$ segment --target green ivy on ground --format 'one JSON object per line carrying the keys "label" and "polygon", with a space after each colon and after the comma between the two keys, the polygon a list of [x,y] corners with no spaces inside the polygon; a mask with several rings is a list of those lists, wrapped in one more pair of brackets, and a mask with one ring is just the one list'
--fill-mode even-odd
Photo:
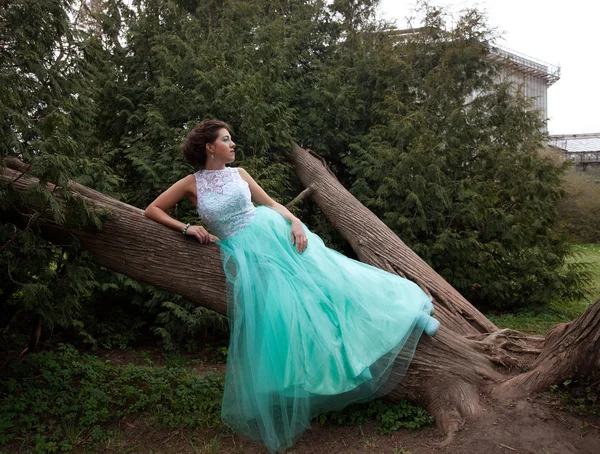
{"label": "green ivy on ground", "polygon": [[424,409],[413,405],[404,399],[398,403],[394,404],[387,403],[380,400],[374,400],[363,404],[353,404],[339,411],[329,412],[321,414],[317,418],[318,423],[322,425],[329,423],[340,425],[351,425],[358,424],[363,425],[369,419],[375,419],[378,423],[376,427],[377,432],[388,434],[401,429],[417,430],[424,426],[433,424],[434,420],[433,416],[429,415]]}
{"label": "green ivy on ground", "polygon": [[10,377],[0,379],[0,446],[9,444],[20,451],[45,452],[68,451],[83,439],[90,443],[101,442],[113,434],[113,427],[122,418],[143,415],[153,420],[153,424],[169,428],[184,426],[191,428],[219,426],[220,422],[220,408],[224,381],[222,373],[207,373],[200,376],[193,368],[128,365],[114,365],[91,355],[82,354],[70,345],[62,345],[57,352],[43,352],[29,355],[23,363],[12,365]]}
{"label": "green ivy on ground", "polygon": [[[41,453],[70,451],[76,446],[93,448],[118,435],[118,423],[123,420],[146,419],[150,426],[171,429],[187,428],[192,430],[206,428],[224,429],[220,419],[221,403],[225,376],[221,373],[211,372],[200,375],[187,361],[167,361],[164,368],[147,361],[149,365],[118,365],[78,351],[72,345],[61,345],[56,352],[48,351],[28,355],[22,363],[13,363],[7,377],[0,378],[0,450]],[[363,424],[371,418],[377,421],[377,431],[388,434],[401,428],[414,430],[433,423],[433,417],[406,401],[395,404],[376,400],[363,404],[354,404],[340,411],[324,413],[316,418],[315,422],[322,425],[326,423],[341,425]]]}
{"label": "green ivy on ground", "polygon": [[550,390],[557,398],[555,405],[562,409],[582,415],[596,416],[600,415],[600,370],[587,374],[577,378],[563,380],[562,382],[551,385]]}

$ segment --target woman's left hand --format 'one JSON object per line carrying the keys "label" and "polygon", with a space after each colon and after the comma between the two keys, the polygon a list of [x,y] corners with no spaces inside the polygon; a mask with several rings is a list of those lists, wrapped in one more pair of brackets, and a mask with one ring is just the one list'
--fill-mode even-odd
{"label": "woman's left hand", "polygon": [[308,240],[304,228],[300,220],[296,220],[292,222],[291,235],[292,244],[295,245],[298,252],[301,253],[307,248]]}

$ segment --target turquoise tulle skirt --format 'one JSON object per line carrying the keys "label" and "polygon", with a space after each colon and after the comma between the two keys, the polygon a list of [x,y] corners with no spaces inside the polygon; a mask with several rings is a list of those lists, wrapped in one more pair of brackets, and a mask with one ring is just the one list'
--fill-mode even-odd
{"label": "turquoise tulle skirt", "polygon": [[322,240],[307,229],[308,248],[300,255],[291,243],[289,222],[273,209],[260,206],[251,224],[232,237],[219,242],[227,281],[230,335],[222,410],[222,421],[235,431],[264,443],[270,452],[282,451],[293,445],[310,425],[310,420],[321,412],[340,409],[351,403],[367,401],[390,392],[403,377],[411,361],[418,341],[423,332],[423,323],[432,311],[431,299],[414,282],[351,259],[325,246]]}

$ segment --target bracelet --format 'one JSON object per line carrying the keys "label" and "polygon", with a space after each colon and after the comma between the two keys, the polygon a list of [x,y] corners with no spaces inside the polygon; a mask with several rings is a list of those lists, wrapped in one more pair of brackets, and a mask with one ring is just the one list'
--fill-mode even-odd
{"label": "bracelet", "polygon": [[187,223],[184,228],[182,232],[183,235],[186,235],[187,231],[190,226],[190,223]]}

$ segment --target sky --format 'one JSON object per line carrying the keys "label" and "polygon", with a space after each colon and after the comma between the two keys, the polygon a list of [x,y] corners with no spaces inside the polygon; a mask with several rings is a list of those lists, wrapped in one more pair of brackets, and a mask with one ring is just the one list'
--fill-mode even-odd
{"label": "sky", "polygon": [[[456,13],[466,8],[475,7],[486,13],[487,21],[490,26],[497,29],[502,38],[496,44],[561,68],[561,79],[548,88],[548,129],[550,134],[600,133],[600,35],[597,30],[600,14],[600,3],[595,0],[571,0],[567,2],[555,2],[549,0],[429,0],[432,5],[447,7],[449,12]],[[407,17],[417,17],[414,0],[380,0],[380,17],[395,21],[398,28],[408,28]],[[419,27],[419,22],[415,20],[412,26]]]}

